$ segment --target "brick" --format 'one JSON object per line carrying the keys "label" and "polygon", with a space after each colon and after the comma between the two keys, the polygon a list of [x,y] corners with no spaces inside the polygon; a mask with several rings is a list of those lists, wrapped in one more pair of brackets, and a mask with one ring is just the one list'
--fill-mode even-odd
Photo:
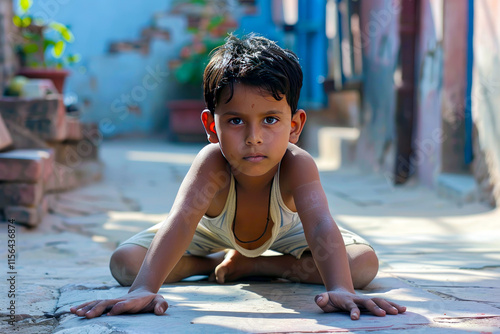
{"label": "brick", "polygon": [[141,37],[149,42],[151,39],[170,40],[171,38],[170,32],[157,27],[150,27],[143,29],[141,33]]}
{"label": "brick", "polygon": [[66,136],[65,140],[70,141],[75,141],[82,140],[83,138],[82,126],[81,122],[78,118],[70,116],[66,116]]}
{"label": "brick", "polygon": [[60,164],[73,168],[80,164],[84,160],[77,151],[77,143],[73,142],[64,142],[62,143],[50,143],[50,147],[54,150],[55,154],[55,161]]}
{"label": "brick", "polygon": [[38,135],[41,139],[49,141],[61,141],[65,139],[66,135],[66,111],[61,95],[51,95],[45,98],[32,98],[34,99],[11,97],[4,97],[0,98],[0,114],[5,120],[9,120],[27,128],[34,133]]}
{"label": "brick", "polygon": [[40,204],[36,206],[32,207],[20,206],[8,206],[4,208],[4,212],[5,218],[10,219],[14,219],[17,223],[26,225],[30,227],[34,227],[38,225],[42,221],[43,217],[47,214],[48,210],[48,201],[44,198]]}
{"label": "brick", "polygon": [[23,126],[8,120],[5,123],[9,131],[13,141],[13,149],[47,149],[48,147],[45,141],[44,141],[38,136]]}
{"label": "brick", "polygon": [[88,141],[84,140],[74,142],[50,143],[50,147],[55,151],[55,161],[61,164],[65,165],[69,167],[74,168],[78,167],[82,162],[87,161],[92,161],[96,160],[96,155],[97,148]]}
{"label": "brick", "polygon": [[80,152],[84,156],[86,160],[98,160],[99,158],[98,149],[101,143],[102,143],[103,137],[98,127],[97,123],[83,123],[82,126],[83,137],[84,137],[82,142],[79,147]]}
{"label": "brick", "polygon": [[33,150],[23,149],[21,150],[16,150],[0,153],[0,181],[34,182],[41,180],[47,180],[53,170],[54,154],[52,150]]}
{"label": "brick", "polygon": [[43,196],[43,185],[42,181],[35,183],[18,183],[12,182],[4,183],[0,183],[0,207],[12,206],[35,206],[39,204]]}
{"label": "brick", "polygon": [[54,167],[54,171],[50,177],[46,184],[45,190],[49,192],[70,190],[71,189],[78,187],[79,183],[76,172],[75,168],[72,168],[59,163],[55,161]]}
{"label": "brick", "polygon": [[76,141],[54,142],[47,143],[55,152],[55,161],[68,167],[75,168],[83,162],[88,161],[94,161],[98,160],[98,146],[102,142],[102,137],[96,125],[94,124],[81,124],[83,139]]}
{"label": "brick", "polygon": [[102,178],[104,167],[101,161],[85,161],[73,168],[55,162],[55,172],[46,184],[45,189],[48,192],[64,191],[87,185],[91,183],[100,181]]}
{"label": "brick", "polygon": [[5,149],[13,145],[13,141],[9,131],[6,126],[0,114],[0,151]]}
{"label": "brick", "polygon": [[136,40],[134,41],[126,41],[114,42],[110,43],[109,49],[109,53],[115,53],[136,52],[140,52],[143,54],[149,54],[149,47],[150,49],[149,42],[146,40]]}

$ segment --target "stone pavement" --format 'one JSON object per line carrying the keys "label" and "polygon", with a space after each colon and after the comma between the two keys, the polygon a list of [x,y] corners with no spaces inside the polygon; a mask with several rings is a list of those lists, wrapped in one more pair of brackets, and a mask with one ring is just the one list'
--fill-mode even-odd
{"label": "stone pavement", "polygon": [[[406,314],[379,318],[364,313],[359,321],[351,321],[347,314],[324,314],[314,303],[313,297],[324,290],[321,286],[294,283],[248,282],[220,285],[203,281],[164,285],[160,291],[171,305],[163,317],[147,314],[81,319],[69,313],[69,308],[85,301],[119,296],[127,292],[114,281],[108,270],[109,257],[116,245],[133,234],[161,220],[167,215],[181,181],[200,145],[174,144],[151,140],[117,140],[103,143],[100,154],[106,166],[104,181],[74,191],[60,194],[49,199],[53,213],[47,216],[39,227],[31,230],[16,226],[15,298],[8,297],[10,281],[2,285],[0,312],[0,333],[222,333],[315,333],[330,332],[425,333],[500,332],[500,211],[477,203],[460,206],[436,196],[434,192],[418,185],[410,184],[403,187],[393,187],[384,176],[364,173],[354,168],[321,172],[322,179],[334,217],[339,224],[362,235],[374,245],[381,262],[380,274],[362,293],[387,298],[407,306]],[[3,282],[13,276],[7,274],[7,224],[2,224],[0,256],[4,265]],[[8,325],[10,300],[15,300],[15,326]]]}

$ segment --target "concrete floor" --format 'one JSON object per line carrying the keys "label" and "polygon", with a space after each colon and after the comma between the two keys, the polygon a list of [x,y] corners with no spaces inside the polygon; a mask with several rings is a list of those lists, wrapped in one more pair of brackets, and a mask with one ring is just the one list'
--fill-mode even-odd
{"label": "concrete floor", "polygon": [[[127,292],[115,282],[108,270],[109,257],[116,245],[133,234],[163,219],[168,213],[179,185],[200,145],[174,144],[150,140],[118,140],[103,143],[100,154],[106,166],[105,176],[102,182],[56,196],[50,201],[53,211],[38,228],[32,230],[16,227],[16,321],[14,327],[9,326],[7,284],[1,294],[0,317],[0,332],[41,333],[304,333],[338,332],[423,333],[500,332],[500,211],[477,203],[460,206],[446,199],[438,198],[432,190],[413,184],[394,188],[384,176],[366,173],[353,168],[321,172],[322,181],[337,223],[360,234],[372,243],[381,261],[380,274],[362,293],[386,298],[407,306],[406,314],[379,318],[364,313],[359,321],[351,321],[347,314],[324,314],[314,303],[313,297],[324,290],[322,286],[288,283],[246,282],[218,285],[203,281],[164,285],[160,291],[171,305],[163,317],[147,314],[81,319],[69,313],[70,307],[89,300],[117,297]],[[7,264],[7,248],[1,247],[0,255]],[[0,245],[6,245],[7,233],[1,232]]]}

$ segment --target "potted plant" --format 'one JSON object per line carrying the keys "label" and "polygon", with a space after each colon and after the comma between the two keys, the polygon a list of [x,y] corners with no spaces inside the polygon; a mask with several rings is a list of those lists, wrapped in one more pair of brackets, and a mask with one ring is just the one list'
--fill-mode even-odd
{"label": "potted plant", "polygon": [[19,0],[19,14],[13,16],[13,24],[19,28],[19,33],[15,40],[16,46],[16,52],[19,58],[21,67],[17,74],[30,78],[47,78],[52,80],[57,90],[62,94],[65,79],[70,73],[63,68],[79,61],[79,55],[73,54],[67,54],[67,44],[74,42],[74,36],[70,29],[65,25],[61,23],[53,21],[47,22],[32,16],[29,12],[33,4],[32,0]]}
{"label": "potted plant", "polygon": [[233,31],[237,28],[237,24],[231,13],[228,0],[211,1],[206,0],[175,1],[171,13],[185,15],[188,21],[187,32],[192,36],[190,44],[184,46],[180,51],[178,58],[170,61],[169,65],[176,81],[180,85],[180,89],[186,94],[184,99],[168,101],[167,106],[170,110],[169,121],[170,133],[175,139],[196,140],[205,138],[205,133],[200,118],[201,111],[206,107],[203,98],[203,72],[209,60],[209,53],[216,47],[222,45],[229,32]]}

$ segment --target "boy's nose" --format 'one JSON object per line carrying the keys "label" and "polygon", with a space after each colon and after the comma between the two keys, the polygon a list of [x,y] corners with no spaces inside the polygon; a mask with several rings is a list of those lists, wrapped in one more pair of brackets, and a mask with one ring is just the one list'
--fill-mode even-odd
{"label": "boy's nose", "polygon": [[249,145],[255,145],[260,144],[263,142],[262,139],[262,135],[261,131],[259,131],[258,127],[254,126],[250,126],[252,127],[249,127],[246,139],[246,144]]}

